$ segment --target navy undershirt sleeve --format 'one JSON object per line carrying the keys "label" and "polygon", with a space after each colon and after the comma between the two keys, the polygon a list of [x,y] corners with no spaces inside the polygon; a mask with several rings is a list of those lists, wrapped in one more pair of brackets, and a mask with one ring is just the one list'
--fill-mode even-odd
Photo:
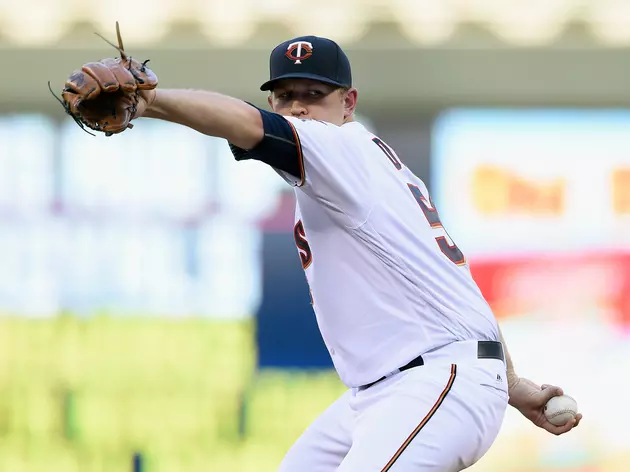
{"label": "navy undershirt sleeve", "polygon": [[246,150],[229,143],[230,148],[234,156],[237,161],[253,159],[263,162],[275,168],[286,172],[297,178],[301,178],[301,164],[300,160],[301,152],[299,141],[294,128],[288,121],[279,114],[263,110],[258,108],[263,121],[264,137],[253,149]]}

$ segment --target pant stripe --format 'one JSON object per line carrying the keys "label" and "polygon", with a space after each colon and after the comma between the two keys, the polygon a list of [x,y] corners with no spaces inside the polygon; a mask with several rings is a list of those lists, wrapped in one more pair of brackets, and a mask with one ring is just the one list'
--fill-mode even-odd
{"label": "pant stripe", "polygon": [[456,377],[457,366],[452,363],[450,376],[446,386],[431,409],[400,447],[385,466],[381,472],[388,472],[396,461],[421,430],[425,426],[441,405],[451,389]]}

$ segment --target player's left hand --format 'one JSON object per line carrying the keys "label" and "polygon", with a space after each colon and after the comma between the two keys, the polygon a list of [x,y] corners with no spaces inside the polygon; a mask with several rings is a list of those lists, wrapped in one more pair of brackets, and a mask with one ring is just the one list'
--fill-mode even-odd
{"label": "player's left hand", "polygon": [[118,46],[103,39],[119,51],[121,57],[107,58],[97,62],[89,62],[74,71],[66,81],[59,100],[68,114],[76,121],[79,126],[91,134],[85,127],[101,132],[108,136],[122,132],[133,127],[130,121],[141,116],[155,97],[155,89],[158,84],[158,79],[154,72],[145,65],[148,61],[140,62],[127,55],[124,50],[118,21],[116,24]]}
{"label": "player's left hand", "polygon": [[555,396],[559,396],[564,394],[563,390],[559,387],[546,384],[539,386],[533,382],[524,378],[518,377],[509,380],[509,394],[510,398],[509,403],[537,426],[555,435],[560,435],[568,432],[579,425],[583,415],[578,413],[575,418],[564,425],[560,426],[556,426],[550,423],[546,418],[544,412],[544,407],[549,400]]}

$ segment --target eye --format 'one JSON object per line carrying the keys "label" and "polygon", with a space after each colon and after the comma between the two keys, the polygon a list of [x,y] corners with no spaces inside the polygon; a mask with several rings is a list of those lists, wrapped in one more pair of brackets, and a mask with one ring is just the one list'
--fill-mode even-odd
{"label": "eye", "polygon": [[310,96],[313,97],[319,97],[324,95],[323,92],[322,92],[318,90],[310,90],[309,93]]}
{"label": "eye", "polygon": [[280,100],[286,100],[290,98],[290,93],[288,92],[279,92],[281,93],[276,93],[276,97]]}

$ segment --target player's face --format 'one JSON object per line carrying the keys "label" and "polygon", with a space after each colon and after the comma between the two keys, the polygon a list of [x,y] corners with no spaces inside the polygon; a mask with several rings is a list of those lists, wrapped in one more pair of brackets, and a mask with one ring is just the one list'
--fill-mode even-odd
{"label": "player's face", "polygon": [[278,82],[268,100],[273,111],[285,116],[292,116],[303,119],[314,119],[340,125],[351,117],[356,105],[357,91],[353,89],[345,90],[317,81],[306,79],[287,79]]}

